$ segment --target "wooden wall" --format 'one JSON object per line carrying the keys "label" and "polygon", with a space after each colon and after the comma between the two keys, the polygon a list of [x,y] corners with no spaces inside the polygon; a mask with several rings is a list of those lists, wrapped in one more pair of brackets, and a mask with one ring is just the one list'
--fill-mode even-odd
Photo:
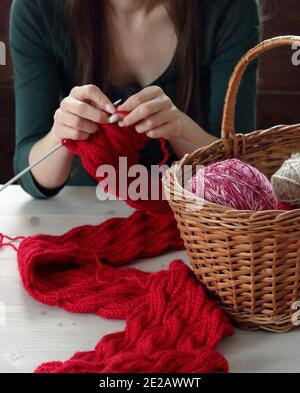
{"label": "wooden wall", "polygon": [[[265,54],[261,57],[260,70],[260,80],[257,113],[258,115],[258,128],[266,128],[278,124],[287,124],[300,123],[299,99],[300,97],[300,66],[293,65],[291,60],[293,52],[290,47],[277,48]],[[300,4],[299,0],[264,0],[268,6],[264,11],[266,20],[263,26],[264,34],[264,38],[268,38],[280,35],[300,35]]]}
{"label": "wooden wall", "polygon": [[14,114],[13,81],[11,60],[9,54],[8,35],[9,11],[11,0],[0,0],[0,41],[4,42],[6,46],[6,50],[7,54],[6,59],[7,59],[6,66],[0,66],[0,183],[2,183],[9,179],[13,174],[12,161],[14,146]]}
{"label": "wooden wall", "polygon": [[[300,87],[300,66],[296,66],[292,65],[291,58],[292,53],[291,48],[280,48],[263,56],[261,62],[260,80],[258,102],[258,128],[265,128],[277,124],[290,124],[300,122],[299,109]],[[12,160],[14,145],[14,104],[12,82],[12,74],[11,61],[8,52],[7,57],[7,66],[0,66],[0,183],[3,183],[13,175]],[[268,38],[272,36],[290,34],[300,35],[300,5],[299,0],[266,0],[267,6],[264,12],[266,15],[264,23],[264,37]],[[6,44],[8,51],[8,31],[9,11],[11,0],[0,0],[0,40]]]}

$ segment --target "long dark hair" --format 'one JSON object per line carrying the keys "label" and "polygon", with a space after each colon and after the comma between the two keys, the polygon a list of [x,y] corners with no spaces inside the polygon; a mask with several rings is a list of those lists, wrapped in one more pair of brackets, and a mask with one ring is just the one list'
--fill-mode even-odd
{"label": "long dark hair", "polygon": [[[106,17],[105,0],[67,0],[69,10],[70,22],[70,27],[76,50],[77,78],[77,83],[82,84],[95,83],[107,94],[111,76],[106,72],[112,68],[108,65],[111,57],[109,51],[109,34]],[[196,114],[196,120],[200,122],[201,116],[200,102],[201,78],[201,68],[200,64],[201,56],[200,28],[198,6],[199,0],[189,0],[187,5],[187,0],[170,0],[167,9],[175,27],[178,38],[178,63],[180,68],[180,72],[176,105],[186,113],[192,101],[195,104],[193,110]]]}

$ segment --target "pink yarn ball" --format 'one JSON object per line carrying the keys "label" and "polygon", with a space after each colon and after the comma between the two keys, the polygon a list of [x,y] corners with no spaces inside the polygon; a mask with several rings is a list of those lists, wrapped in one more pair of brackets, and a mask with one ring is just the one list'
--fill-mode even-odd
{"label": "pink yarn ball", "polygon": [[271,184],[265,175],[252,166],[237,159],[229,159],[224,161],[215,163],[202,168],[189,180],[188,187],[189,191],[194,193],[206,200],[210,202],[240,210],[250,210],[254,211],[275,210],[278,203],[275,193]]}

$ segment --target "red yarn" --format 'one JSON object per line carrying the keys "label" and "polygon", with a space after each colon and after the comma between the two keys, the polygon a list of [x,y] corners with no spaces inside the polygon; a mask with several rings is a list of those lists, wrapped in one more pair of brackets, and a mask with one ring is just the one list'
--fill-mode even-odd
{"label": "red yarn", "polygon": [[[12,243],[14,242],[22,240],[26,239],[25,238],[24,236],[12,237],[5,235],[1,233],[0,234],[0,248],[5,247],[10,247],[16,251],[19,249]],[[9,240],[7,241],[9,242],[4,242],[5,239]]]}
{"label": "red yarn", "polygon": [[[106,318],[127,320],[125,331],[109,334],[102,338],[94,350],[76,353],[67,361],[46,363],[37,368],[36,372],[225,372],[229,369],[226,360],[214,349],[223,336],[232,334],[232,328],[226,316],[216,304],[207,298],[205,291],[189,268],[181,261],[173,261],[167,270],[154,273],[143,272],[131,267],[119,267],[141,258],[158,255],[164,251],[182,249],[183,245],[172,213],[166,201],[127,200],[128,204],[137,209],[129,218],[114,218],[96,226],[87,225],[75,228],[61,236],[39,235],[27,238],[21,244],[18,251],[19,268],[25,288],[33,298],[48,305],[61,307],[70,312],[93,313]],[[81,157],[84,167],[90,175],[96,178],[96,169],[102,164],[112,164],[117,170],[119,156],[127,156],[129,166],[138,163],[138,154],[147,140],[146,136],[137,134],[132,128],[120,128],[116,125],[106,125],[86,141],[64,141],[65,147]],[[97,178],[100,183],[103,178]]]}

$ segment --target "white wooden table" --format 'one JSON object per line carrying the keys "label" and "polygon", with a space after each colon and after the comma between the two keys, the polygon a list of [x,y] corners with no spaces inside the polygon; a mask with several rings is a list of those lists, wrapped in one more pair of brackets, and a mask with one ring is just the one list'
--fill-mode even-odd
{"label": "white wooden table", "polygon": [[[22,286],[18,271],[15,252],[6,248],[0,251],[0,372],[32,372],[41,362],[68,359],[75,351],[93,349],[103,335],[123,329],[125,322],[103,319],[94,315],[82,314],[72,314],[58,308],[49,307],[41,304],[29,297]],[[95,187],[68,187],[58,196],[50,200],[34,200],[17,186],[11,186],[0,194],[0,231],[11,236],[23,235],[27,236],[39,233],[60,234],[76,226],[86,224],[97,224],[113,216],[127,217],[131,211],[123,202],[118,201],[100,202],[96,197]],[[275,334],[261,331],[249,332],[236,329],[234,336],[224,339],[219,348],[228,360],[231,372],[300,372],[300,328],[285,334]],[[137,262],[138,268],[148,271],[155,271],[167,268],[170,261],[179,257],[188,263],[186,253],[181,251]]]}

